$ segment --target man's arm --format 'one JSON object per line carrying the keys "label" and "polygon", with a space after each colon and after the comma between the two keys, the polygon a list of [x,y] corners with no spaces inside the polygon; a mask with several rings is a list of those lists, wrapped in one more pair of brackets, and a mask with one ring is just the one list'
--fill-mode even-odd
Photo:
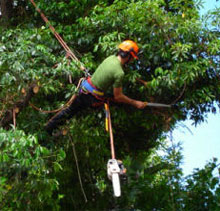
{"label": "man's arm", "polygon": [[117,102],[129,104],[137,108],[142,109],[145,107],[146,107],[146,103],[142,102],[143,101],[138,101],[130,98],[124,95],[122,91],[122,87],[118,87],[120,88],[115,88],[113,89],[114,97],[114,98]]}
{"label": "man's arm", "polygon": [[139,78],[136,78],[137,81],[141,83],[146,87],[146,86],[150,83]]}

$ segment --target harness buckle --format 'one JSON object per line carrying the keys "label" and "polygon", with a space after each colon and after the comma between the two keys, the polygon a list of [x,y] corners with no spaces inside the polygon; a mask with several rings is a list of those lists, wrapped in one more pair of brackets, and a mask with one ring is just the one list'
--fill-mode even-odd
{"label": "harness buckle", "polygon": [[84,70],[84,74],[86,78],[91,77],[91,74],[89,73],[89,69],[85,68]]}

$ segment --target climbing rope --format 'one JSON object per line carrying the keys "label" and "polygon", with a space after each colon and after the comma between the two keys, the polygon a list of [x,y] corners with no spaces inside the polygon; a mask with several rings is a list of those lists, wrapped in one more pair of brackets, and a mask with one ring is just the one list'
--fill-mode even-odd
{"label": "climbing rope", "polygon": [[[60,111],[67,107],[75,100],[76,96],[76,94],[74,94],[67,103],[63,106],[57,109],[48,111],[49,110],[43,110],[40,108],[39,108],[30,102],[29,103],[30,106],[34,109],[42,113],[48,114],[49,113],[55,113]],[[76,88],[76,91],[77,93],[80,87],[81,83],[85,78],[80,78],[80,79]]]}
{"label": "climbing rope", "polygon": [[111,151],[112,159],[115,159],[115,153],[114,144],[113,133],[112,129],[111,118],[109,106],[109,100],[108,102],[104,104],[105,108],[106,116],[106,122],[105,120],[106,126],[106,131],[109,132],[110,137],[110,141]]}
{"label": "climbing rope", "polygon": [[75,147],[72,136],[69,134],[69,138],[71,142],[73,152],[76,164],[78,176],[80,184],[81,190],[83,194],[85,201],[86,204],[88,202],[88,200],[83,187],[81,176],[79,168],[77,155],[76,152]]}
{"label": "climbing rope", "polygon": [[[36,10],[41,16],[45,23],[47,24],[54,35],[66,52],[67,59],[69,57],[73,60],[77,61],[80,65],[80,69],[85,72],[85,74],[86,78],[89,74],[88,71],[71,50],[64,40],[62,38],[56,31],[54,27],[52,26],[47,18],[41,10],[39,9],[34,1],[35,0],[30,0],[30,1],[36,9]],[[65,105],[60,108],[53,110],[49,111],[43,110],[40,108],[39,108],[31,103],[29,103],[31,107],[38,111],[42,112],[43,113],[55,113],[62,110],[67,107],[75,100],[76,96],[75,93],[71,98]],[[76,90],[78,90],[81,83],[84,78],[81,78],[77,86]]]}
{"label": "climbing rope", "polygon": [[54,27],[52,26],[47,18],[41,10],[39,9],[34,1],[35,0],[30,0],[30,1],[36,9],[36,10],[41,16],[45,23],[48,24],[49,27],[52,32],[56,38],[62,46],[66,52],[68,56],[69,57],[73,60],[77,61],[80,65],[80,69],[84,71],[85,70],[87,69],[84,66],[75,55],[71,50],[64,40],[62,38],[56,31]]}
{"label": "climbing rope", "polygon": [[13,112],[13,125],[15,129],[16,127],[16,110],[14,108],[12,112]]}

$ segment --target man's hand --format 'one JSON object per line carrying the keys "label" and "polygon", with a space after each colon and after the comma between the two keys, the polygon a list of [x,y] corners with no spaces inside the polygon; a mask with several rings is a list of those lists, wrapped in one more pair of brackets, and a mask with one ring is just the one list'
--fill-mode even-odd
{"label": "man's hand", "polygon": [[131,105],[139,109],[142,109],[146,107],[147,103],[145,102],[140,101],[132,99],[126,96],[122,93],[122,87],[118,87],[120,88],[114,88],[114,98],[117,102],[126,103]]}
{"label": "man's hand", "polygon": [[135,101],[135,104],[134,104],[136,108],[140,109],[144,109],[147,105],[147,103],[145,102],[139,101]]}

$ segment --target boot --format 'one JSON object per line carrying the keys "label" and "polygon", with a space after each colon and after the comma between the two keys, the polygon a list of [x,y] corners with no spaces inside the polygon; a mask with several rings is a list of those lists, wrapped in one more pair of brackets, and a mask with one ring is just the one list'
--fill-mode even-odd
{"label": "boot", "polygon": [[53,117],[49,120],[45,127],[45,129],[49,135],[52,135],[53,134],[53,130],[59,128],[57,127],[63,124],[64,124],[66,118],[66,114],[64,110],[62,111],[61,111],[58,113]]}

